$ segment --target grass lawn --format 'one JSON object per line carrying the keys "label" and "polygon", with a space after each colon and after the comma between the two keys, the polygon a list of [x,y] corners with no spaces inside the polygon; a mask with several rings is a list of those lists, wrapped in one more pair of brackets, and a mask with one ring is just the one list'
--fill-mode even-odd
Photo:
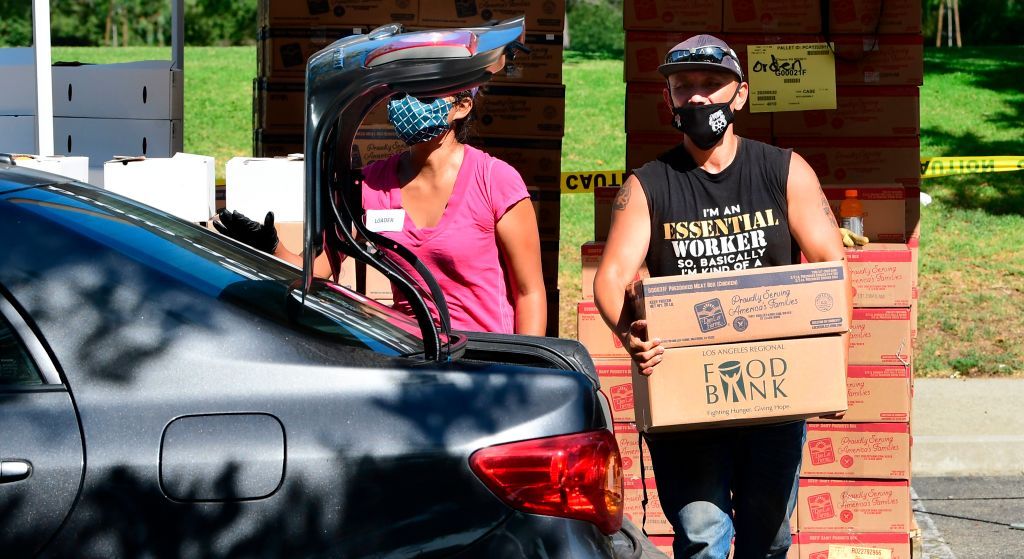
{"label": "grass lawn", "polygon": [[[917,374],[928,376],[1024,374],[1024,303],[1024,211],[1024,172],[929,179],[921,186],[935,201],[922,210],[921,281]],[[921,92],[922,155],[1024,155],[1024,89],[1019,85],[1024,68],[1024,47],[994,47],[953,50],[926,49],[925,84]],[[185,60],[185,151],[216,156],[218,177],[223,178],[223,166],[230,157],[251,154],[251,81],[256,72],[255,47],[188,47]],[[568,53],[564,67],[567,113],[562,159],[562,171],[624,169],[624,91],[622,61],[584,59]],[[575,305],[580,293],[579,245],[593,237],[593,199],[586,195],[562,195],[560,260],[560,335],[575,337]],[[90,48],[54,48],[53,59],[104,62],[169,58],[169,48],[94,49]]]}

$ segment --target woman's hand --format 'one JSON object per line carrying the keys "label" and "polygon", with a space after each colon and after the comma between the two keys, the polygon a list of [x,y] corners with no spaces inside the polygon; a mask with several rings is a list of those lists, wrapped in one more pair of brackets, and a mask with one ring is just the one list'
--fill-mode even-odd
{"label": "woman's hand", "polygon": [[236,211],[221,210],[213,219],[212,223],[218,232],[263,252],[274,255],[279,245],[279,238],[274,223],[274,212],[267,212],[263,224],[257,222]]}

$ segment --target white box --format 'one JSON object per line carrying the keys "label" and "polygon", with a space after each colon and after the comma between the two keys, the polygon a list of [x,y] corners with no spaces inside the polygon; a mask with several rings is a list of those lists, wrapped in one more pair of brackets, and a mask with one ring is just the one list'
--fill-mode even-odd
{"label": "white box", "polygon": [[[19,116],[0,116],[0,153],[30,153],[36,151],[35,139],[36,135],[35,124],[35,117],[30,115],[23,115]],[[5,89],[0,85],[0,90]]]}
{"label": "white box", "polygon": [[[14,47],[12,48],[0,48],[0,105],[0,115],[9,116],[16,116],[35,115],[37,111],[36,100],[36,82],[34,62],[34,49],[27,47]],[[6,127],[0,125],[0,130],[5,131],[0,136],[6,135]]]}
{"label": "white box", "polygon": [[171,61],[138,61],[118,64],[88,64],[77,66],[54,66],[52,74],[53,92],[53,114],[59,117],[174,120],[183,119],[183,74],[181,70],[171,70]]}
{"label": "white box", "polygon": [[191,222],[207,221],[215,213],[215,159],[211,157],[182,153],[177,153],[171,158],[150,158],[138,160],[108,161],[104,163],[105,188],[109,191],[131,198]]}
{"label": "white box", "polygon": [[116,155],[153,157],[158,158],[171,157],[182,150],[182,120],[98,119],[60,117],[54,119],[54,153],[61,155],[79,155],[88,157],[90,162],[90,183],[100,186],[104,184],[103,162],[113,159]]}
{"label": "white box", "polygon": [[240,212],[253,219],[261,222],[268,211],[274,211],[276,221],[287,222],[301,222],[305,220],[304,209],[304,163],[301,159],[281,158],[257,158],[235,157],[227,162],[225,168],[225,205],[226,209]]}
{"label": "white box", "polygon": [[77,156],[46,156],[26,154],[17,154],[15,158],[16,166],[36,169],[63,176],[82,182],[88,182],[89,174],[89,161],[87,157]]}

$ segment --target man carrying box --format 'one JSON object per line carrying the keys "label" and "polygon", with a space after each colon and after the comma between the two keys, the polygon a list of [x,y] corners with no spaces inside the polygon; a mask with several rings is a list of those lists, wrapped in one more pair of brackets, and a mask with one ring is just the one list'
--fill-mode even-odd
{"label": "man carrying box", "polygon": [[[638,169],[627,179],[614,202],[609,237],[594,282],[596,303],[604,319],[627,347],[641,375],[673,374],[657,369],[665,350],[657,339],[646,340],[646,321],[636,320],[624,290],[644,262],[653,277],[798,264],[801,250],[809,262],[841,261],[845,257],[840,233],[812,168],[794,152],[736,136],[732,128],[733,114],[744,106],[749,91],[736,55],[724,41],[708,35],[696,35],[674,46],[658,71],[668,79],[664,99],[673,115],[673,125],[685,135],[681,144]],[[674,551],[676,558],[726,558],[735,534],[735,559],[784,558],[791,542],[789,520],[795,504],[805,421],[647,435],[663,510],[675,529]]]}

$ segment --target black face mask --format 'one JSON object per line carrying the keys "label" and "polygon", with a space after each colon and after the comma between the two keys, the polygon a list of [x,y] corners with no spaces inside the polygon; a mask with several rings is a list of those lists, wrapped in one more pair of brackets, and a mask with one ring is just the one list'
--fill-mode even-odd
{"label": "black face mask", "polygon": [[734,120],[734,114],[729,106],[736,97],[740,86],[738,85],[736,90],[728,102],[703,105],[693,105],[689,104],[673,108],[674,117],[672,123],[675,128],[687,135],[696,146],[703,150],[708,150],[718,143],[724,135],[728,127]]}

